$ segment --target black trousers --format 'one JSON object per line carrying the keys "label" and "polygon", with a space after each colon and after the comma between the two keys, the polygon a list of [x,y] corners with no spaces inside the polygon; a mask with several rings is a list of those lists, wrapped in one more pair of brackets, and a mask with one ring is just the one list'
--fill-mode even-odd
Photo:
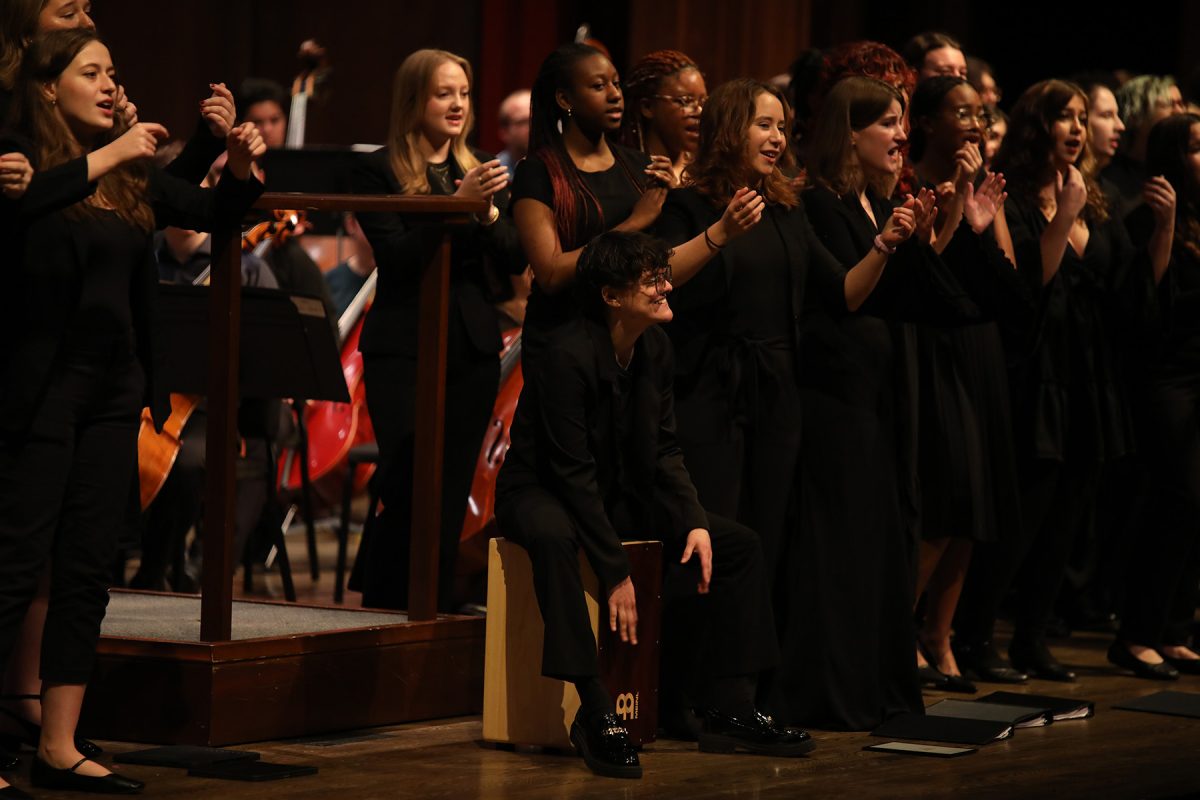
{"label": "black trousers", "polygon": [[132,479],[136,472],[136,442],[145,381],[140,365],[124,347],[121,352],[68,353],[54,369],[47,390],[26,438],[0,446],[0,664],[7,663],[48,557],[51,561],[50,595],[41,656],[41,678],[50,683],[85,684],[90,677],[108,597],[108,586],[119,530],[126,519]]}
{"label": "black trousers", "polygon": [[[355,584],[363,589],[363,606],[398,609],[408,607],[411,514],[412,510],[416,359],[364,353],[364,377],[368,408],[380,450],[380,465],[376,480],[384,511],[367,530],[355,563]],[[459,540],[478,457],[496,399],[499,382],[499,359],[495,354],[453,358],[447,368],[445,426],[438,590],[438,609],[444,612],[453,611],[455,570]]]}
{"label": "black trousers", "polygon": [[[591,631],[578,560],[580,530],[570,514],[552,493],[533,485],[518,491],[500,502],[496,513],[501,533],[526,549],[531,559],[535,591],[545,626],[542,675],[568,682],[598,675],[597,643]],[[709,631],[702,659],[690,666],[708,679],[757,674],[778,664],[778,651],[761,547],[756,533],[730,520],[709,513],[708,518],[713,554],[713,571],[709,594],[693,607],[706,618],[691,628]],[[684,543],[660,530],[658,537],[664,540],[663,559],[668,568],[677,567]],[[672,592],[664,592],[664,619],[671,619]],[[653,538],[653,532],[629,530],[629,538]],[[601,599],[601,617],[607,618],[606,603]],[[699,570],[694,563],[688,569]]]}
{"label": "black trousers", "polygon": [[1094,502],[1099,467],[1095,462],[1055,461],[1044,459],[1028,459],[1021,466],[1022,507],[1024,524],[1020,534],[998,542],[976,544],[955,622],[956,636],[963,641],[973,643],[990,640],[1001,606],[1010,587],[1016,587],[1015,637],[1039,639],[1044,636],[1083,516]]}
{"label": "black trousers", "polygon": [[1126,641],[1150,647],[1186,644],[1195,612],[1200,572],[1200,374],[1152,378],[1144,384],[1136,407],[1139,438],[1144,462],[1151,476],[1149,496],[1143,519],[1130,546],[1125,582],[1126,588],[1120,635]]}

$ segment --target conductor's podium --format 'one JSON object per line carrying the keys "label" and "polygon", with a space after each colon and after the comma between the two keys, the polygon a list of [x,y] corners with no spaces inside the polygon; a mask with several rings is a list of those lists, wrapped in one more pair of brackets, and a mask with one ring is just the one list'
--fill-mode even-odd
{"label": "conductor's podium", "polygon": [[[483,717],[483,739],[490,742],[560,748],[570,748],[569,731],[580,703],[575,687],[569,683],[542,677],[543,621],[536,600],[529,557],[523,548],[502,538],[490,542],[488,581]],[[661,611],[662,542],[654,541],[624,542],[630,563],[638,611],[638,646],[625,643],[609,629],[606,597],[600,597],[599,582],[582,552],[579,557],[593,635],[597,634],[600,675],[615,702],[617,717],[623,721],[634,744],[641,745],[656,739]]]}

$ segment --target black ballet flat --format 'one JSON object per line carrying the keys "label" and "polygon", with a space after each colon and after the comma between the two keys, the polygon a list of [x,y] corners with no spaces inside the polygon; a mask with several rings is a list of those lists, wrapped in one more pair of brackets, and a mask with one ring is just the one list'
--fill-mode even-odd
{"label": "black ballet flat", "polygon": [[1180,674],[1193,675],[1200,675],[1200,659],[1181,659],[1163,655],[1164,661],[1174,667]]}
{"label": "black ballet flat", "polygon": [[1050,652],[1043,641],[1024,641],[1014,639],[1009,648],[1009,653],[1013,666],[1033,678],[1068,683],[1076,681],[1076,675],[1059,662]]}
{"label": "black ballet flat", "polygon": [[1024,684],[1028,676],[1007,663],[998,655],[990,641],[973,644],[962,643],[955,641],[952,645],[956,660],[965,675],[972,675],[975,679],[986,682],[1010,684]]}
{"label": "black ballet flat", "polygon": [[0,800],[34,800],[33,796],[14,786],[10,785],[0,789]]}
{"label": "black ballet flat", "polygon": [[918,666],[918,675],[921,681],[923,688],[940,691],[949,691],[950,681],[949,677],[931,665],[922,666]]}
{"label": "black ballet flat", "polygon": [[[14,721],[21,729],[21,734],[0,734],[0,748],[8,751],[19,752],[23,744],[36,751],[41,735],[41,727],[22,716],[17,712],[0,704],[0,713]],[[104,752],[100,746],[82,737],[76,736],[74,742],[77,751],[86,758],[93,759]],[[0,701],[40,700],[40,695],[8,695],[0,697]]]}
{"label": "black ballet flat", "polygon": [[35,754],[30,774],[31,783],[38,788],[108,794],[136,794],[141,792],[145,783],[114,773],[102,776],[89,776],[77,774],[76,770],[90,759],[82,758],[68,769],[59,769],[52,767]]}
{"label": "black ballet flat", "polygon": [[[918,636],[917,645],[927,663],[928,667],[918,667],[918,671],[923,683],[932,678],[935,685],[929,686],[942,691],[971,694],[978,692],[976,686],[962,675],[950,675],[933,666],[937,660],[922,640]],[[934,678],[935,674],[939,678]]]}
{"label": "black ballet flat", "polygon": [[0,772],[11,771],[17,769],[20,764],[20,758],[14,753],[9,751],[5,748],[0,748]]}
{"label": "black ballet flat", "polygon": [[1157,664],[1151,664],[1143,661],[1135,656],[1122,642],[1114,641],[1107,653],[1107,660],[1116,666],[1132,671],[1136,677],[1150,680],[1167,681],[1178,680],[1180,672],[1167,661]]}

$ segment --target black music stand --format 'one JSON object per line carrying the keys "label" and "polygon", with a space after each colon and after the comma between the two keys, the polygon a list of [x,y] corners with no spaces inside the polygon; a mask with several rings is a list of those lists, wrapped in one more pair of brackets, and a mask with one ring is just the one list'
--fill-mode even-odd
{"label": "black music stand", "polygon": [[[342,370],[339,351],[320,298],[292,294],[273,289],[242,287],[243,310],[239,383],[242,397],[267,399],[297,397],[346,403],[350,400]],[[160,284],[158,340],[165,356],[158,373],[163,387],[170,392],[204,395],[207,389],[209,307],[208,286]],[[275,540],[286,600],[297,600],[282,531]],[[310,556],[315,560],[316,548],[310,500],[306,492],[303,499],[307,518]],[[274,497],[273,455],[268,461],[272,473],[268,480],[269,499]]]}

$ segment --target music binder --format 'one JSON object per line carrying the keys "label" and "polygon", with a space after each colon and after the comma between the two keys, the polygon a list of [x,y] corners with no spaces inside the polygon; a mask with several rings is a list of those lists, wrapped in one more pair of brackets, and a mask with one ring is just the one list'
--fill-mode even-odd
{"label": "music binder", "polygon": [[933,716],[1005,722],[1016,728],[1040,727],[1048,724],[1053,720],[1049,708],[1032,705],[1016,705],[991,702],[983,703],[950,699],[945,699],[925,709],[926,715]]}
{"label": "music binder", "polygon": [[1048,696],[1004,691],[1000,691],[978,698],[978,702],[1041,707],[1048,709],[1054,721],[1085,719],[1094,715],[1094,702],[1084,699]]}
{"label": "music binder", "polygon": [[1194,718],[1200,718],[1200,694],[1174,691],[1162,691],[1153,694],[1125,701],[1114,705],[1116,709],[1136,711]]}
{"label": "music binder", "polygon": [[872,731],[873,736],[901,739],[910,739],[970,745],[983,745],[1006,739],[1013,734],[1013,726],[1007,723],[983,720],[933,716],[906,712],[894,716]]}

